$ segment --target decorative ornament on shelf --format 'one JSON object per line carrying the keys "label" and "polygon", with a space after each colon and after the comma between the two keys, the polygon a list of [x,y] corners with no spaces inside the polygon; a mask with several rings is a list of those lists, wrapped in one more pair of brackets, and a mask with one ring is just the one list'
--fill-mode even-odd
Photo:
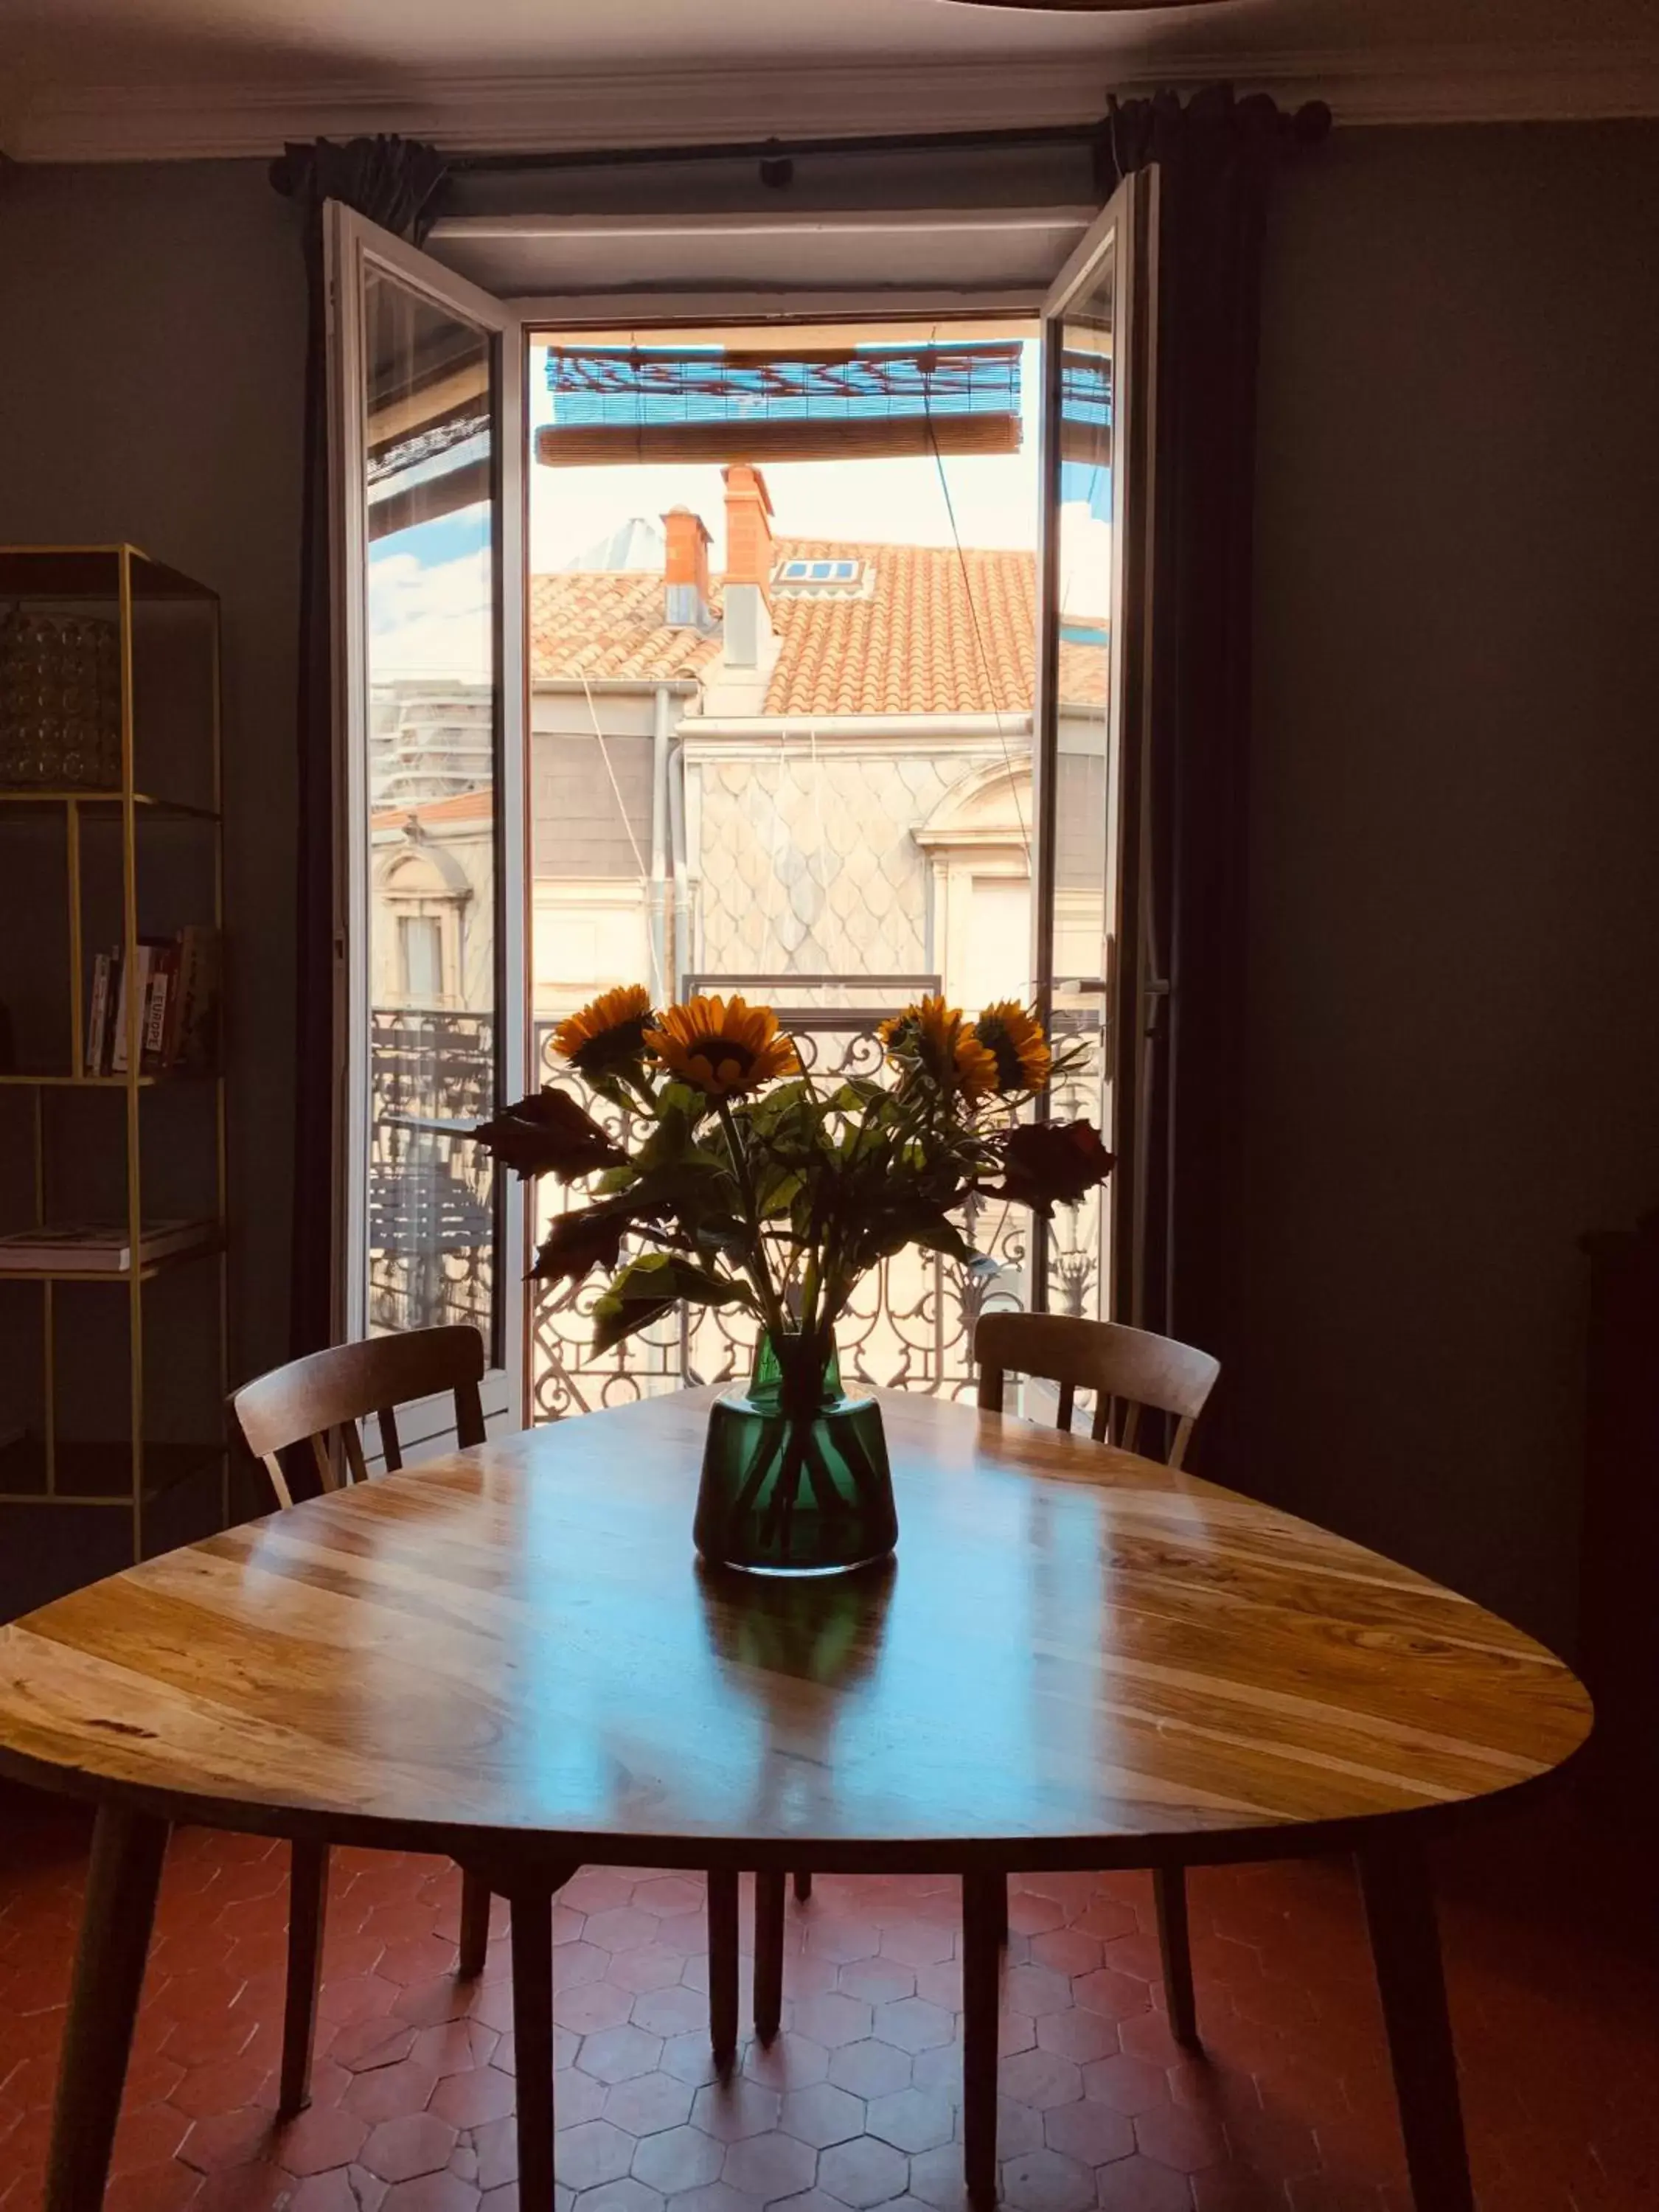
{"label": "decorative ornament on shelf", "polygon": [[[554,1048],[597,1093],[629,1115],[636,1139],[621,1144],[568,1092],[548,1085],[477,1128],[476,1138],[521,1176],[588,1183],[590,1202],[556,1218],[532,1271],[541,1282],[580,1281],[597,1265],[611,1276],[595,1307],[595,1350],[605,1352],[685,1302],[747,1311],[761,1332],[750,1382],[713,1407],[693,1534],[698,1550],[713,1564],[797,1574],[850,1569],[890,1553],[898,1531],[878,1406],[842,1389],[834,1332],[861,1277],[911,1244],[941,1253],[970,1269],[993,1267],[969,1247],[958,1215],[975,1194],[1019,1202],[1046,1218],[1105,1180],[1114,1163],[1091,1122],[1020,1121],[1016,1112],[1074,1062],[1079,1048],[1053,1051],[1035,1012],[1012,1000],[988,1006],[975,1022],[935,996],[909,1005],[882,1026],[885,1077],[811,1078],[771,1008],[708,995],[657,1012],[641,987],[608,991],[559,1026]],[[623,1239],[648,1247],[623,1261]]]}

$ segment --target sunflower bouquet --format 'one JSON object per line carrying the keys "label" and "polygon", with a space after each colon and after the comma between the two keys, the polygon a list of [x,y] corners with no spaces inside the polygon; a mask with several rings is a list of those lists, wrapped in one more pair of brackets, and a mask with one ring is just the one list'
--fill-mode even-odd
{"label": "sunflower bouquet", "polygon": [[[1039,1097],[1064,1066],[1033,1012],[1012,1000],[988,1006],[975,1021],[935,996],[918,1000],[881,1026],[884,1072],[877,1077],[810,1075],[773,1011],[737,997],[699,996],[658,1012],[641,987],[608,991],[566,1020],[554,1035],[554,1050],[593,1092],[626,1112],[627,1144],[606,1130],[569,1091],[548,1085],[477,1129],[477,1139],[517,1173],[585,1185],[586,1202],[555,1218],[532,1271],[543,1283],[578,1282],[601,1267],[610,1280],[594,1309],[596,1351],[606,1351],[684,1303],[746,1311],[760,1325],[763,1351],[750,1398],[770,1419],[734,1500],[753,1506],[767,1490],[775,1546],[795,1516],[830,1515],[836,1489],[811,1428],[839,1391],[833,1333],[862,1276],[913,1244],[982,1271],[961,1222],[963,1206],[975,1195],[1013,1200],[1045,1217],[1105,1180],[1113,1163],[1091,1123],[1018,1119],[1016,1109]],[[849,1479],[856,1492],[862,1479],[855,1449]]]}

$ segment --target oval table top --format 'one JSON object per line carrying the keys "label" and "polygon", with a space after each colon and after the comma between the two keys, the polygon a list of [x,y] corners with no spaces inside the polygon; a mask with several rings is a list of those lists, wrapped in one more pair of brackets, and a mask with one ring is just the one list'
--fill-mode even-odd
{"label": "oval table top", "polygon": [[128,1570],[0,1630],[0,1765],[49,1785],[217,1825],[444,1850],[533,1835],[572,1843],[583,1861],[917,1867],[985,1862],[1025,1869],[1280,1854],[1346,1840],[1376,1816],[1443,1814],[1527,1783],[1562,1762],[1589,1733],[1589,1700],[1568,1668],[1534,1641],[1470,1601],[1309,1524],[1142,1458],[952,1401],[881,1392],[902,1530],[896,1560],[852,1577],[783,1580],[701,1568],[689,1534],[709,1391],[697,1390],[540,1428],[313,1500]]}

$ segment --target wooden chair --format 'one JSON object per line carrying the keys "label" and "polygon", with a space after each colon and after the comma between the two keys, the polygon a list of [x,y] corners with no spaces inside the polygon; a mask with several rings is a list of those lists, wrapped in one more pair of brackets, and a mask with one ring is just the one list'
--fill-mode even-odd
{"label": "wooden chair", "polygon": [[[978,1404],[984,1412],[1002,1413],[1006,1375],[1011,1371],[1059,1383],[1057,1426],[1070,1433],[1079,1389],[1095,1393],[1092,1438],[1136,1450],[1142,1409],[1175,1419],[1176,1425],[1164,1459],[1171,1468],[1181,1468],[1193,1430],[1219,1373],[1219,1362],[1204,1352],[1158,1335],[1115,1324],[1060,1316],[1000,1313],[982,1316],[975,1331],[975,1351],[980,1370]],[[1197,2044],[1184,1870],[1177,1867],[1154,1869],[1155,1899],[1170,2023],[1176,2039],[1189,2047]]]}
{"label": "wooden chair", "polygon": [[[279,1454],[307,1444],[322,1489],[337,1489],[341,1479],[329,1439],[337,1437],[349,1482],[368,1479],[358,1423],[371,1412],[378,1419],[386,1468],[395,1472],[403,1465],[396,1407],[447,1389],[453,1393],[458,1443],[463,1447],[482,1443],[486,1435],[478,1388],[485,1366],[482,1338],[471,1327],[453,1325],[374,1339],[310,1354],[258,1377],[232,1395],[231,1411],[250,1452],[262,1462],[282,1509],[295,1503]],[[320,1978],[330,1846],[296,1839],[291,1845],[289,1943],[279,2110],[286,2117],[306,2104]],[[476,1875],[464,1870],[459,1972],[462,1979],[477,1978],[485,1964],[491,1900],[489,1887]]]}
{"label": "wooden chair", "polygon": [[[977,1325],[974,1348],[980,1371],[978,1402],[982,1411],[1002,1412],[1005,1376],[1011,1370],[1060,1383],[1058,1426],[1070,1432],[1079,1389],[1097,1394],[1091,1431],[1096,1442],[1114,1441],[1133,1451],[1143,1408],[1175,1418],[1176,1425],[1165,1463],[1179,1468],[1195,1422],[1219,1372],[1219,1362],[1205,1352],[1157,1335],[1120,1326],[1063,1316],[1010,1313],[985,1316]],[[1196,2042],[1183,1872],[1179,1869],[1155,1871],[1158,1915],[1171,2027],[1184,2043]],[[756,1883],[754,2017],[758,2037],[769,2042],[781,2021],[784,1932],[784,1889],[781,1874],[762,1874]],[[793,1874],[794,1896],[803,1902],[811,1896],[811,1873],[799,1869]],[[1002,1932],[1007,1931],[1005,1884]]]}

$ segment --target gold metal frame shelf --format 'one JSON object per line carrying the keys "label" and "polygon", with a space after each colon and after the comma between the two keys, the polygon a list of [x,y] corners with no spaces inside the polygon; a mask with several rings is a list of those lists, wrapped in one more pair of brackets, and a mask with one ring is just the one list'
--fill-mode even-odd
{"label": "gold metal frame shelf", "polygon": [[[161,1277],[208,1261],[217,1266],[217,1418],[228,1383],[225,1091],[222,1070],[143,1068],[141,994],[128,993],[125,1071],[88,1073],[83,927],[88,877],[114,859],[99,846],[82,850],[82,814],[100,821],[97,839],[106,842],[112,816],[119,825],[121,947],[126,974],[135,975],[140,935],[140,824],[169,819],[204,825],[211,834],[212,925],[223,943],[223,880],[218,594],[125,544],[0,548],[0,600],[52,607],[93,600],[118,615],[121,693],[120,787],[0,787],[0,814],[14,809],[61,810],[67,892],[70,1067],[0,1073],[0,1089],[33,1091],[35,1226],[46,1224],[51,1101],[68,1090],[124,1094],[126,1232],[131,1250],[142,1255],[144,1128],[142,1094],[174,1086],[212,1086],[215,1124],[214,1206],[199,1241],[122,1269],[16,1268],[0,1271],[0,1283],[39,1284],[42,1309],[44,1416],[40,1436],[27,1432],[0,1448],[0,1509],[98,1508],[130,1516],[131,1558],[144,1557],[146,1507],[217,1463],[217,1520],[228,1520],[229,1461],[222,1433],[210,1444],[167,1442],[145,1436],[145,1289]],[[61,1436],[57,1378],[64,1328],[61,1288],[82,1285],[125,1289],[128,1296],[127,1358],[130,1441],[100,1442]],[[192,757],[189,772],[138,781],[148,730],[157,716],[141,702],[134,672],[139,630],[149,610],[190,603],[204,610],[200,641],[169,634],[164,645],[192,685],[210,757]],[[193,799],[168,796],[168,783],[199,786]],[[194,617],[161,614],[157,623],[189,625]]]}

